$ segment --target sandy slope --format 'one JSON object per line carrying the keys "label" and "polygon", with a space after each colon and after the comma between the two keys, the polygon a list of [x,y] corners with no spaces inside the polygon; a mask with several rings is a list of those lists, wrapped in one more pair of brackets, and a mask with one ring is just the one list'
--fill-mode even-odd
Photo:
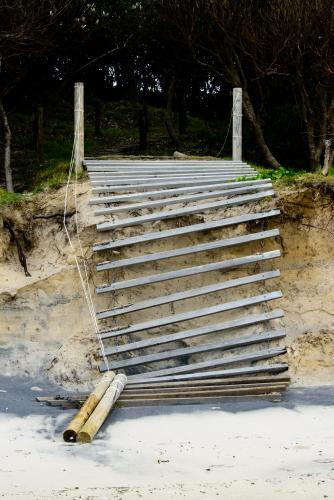
{"label": "sandy slope", "polygon": [[[251,205],[194,216],[176,221],[172,220],[122,229],[116,233],[101,234],[97,235],[93,210],[88,204],[90,193],[87,181],[81,181],[78,190],[79,215],[82,244],[90,271],[90,285],[94,296],[94,285],[115,280],[130,279],[142,275],[205,263],[282,247],[283,258],[267,265],[282,270],[281,278],[266,283],[266,288],[256,284],[173,303],[162,307],[145,310],[105,323],[101,328],[153,319],[163,314],[168,315],[215,304],[281,288],[284,299],[270,303],[269,308],[281,307],[287,313],[284,321],[271,322],[271,328],[286,328],[290,373],[294,384],[330,384],[334,376],[334,314],[331,306],[334,300],[334,224],[332,196],[317,187],[292,187],[278,191],[277,199]],[[21,209],[3,211],[0,217],[10,219],[17,234],[28,239],[26,254],[31,278],[26,278],[18,261],[15,247],[9,240],[8,232],[0,227],[0,368],[3,373],[36,375],[42,372],[45,377],[67,386],[87,388],[98,374],[98,347],[81,289],[72,254],[61,225],[64,196],[64,187],[56,191],[39,195]],[[97,273],[94,268],[97,261],[113,258],[125,258],[145,252],[151,253],[262,230],[262,224],[243,225],[166,240],[159,240],[144,246],[123,248],[117,256],[107,252],[97,256],[92,255],[91,246],[97,239],[121,238],[147,231],[157,231],[170,228],[177,224],[196,223],[274,207],[281,206],[282,217],[269,222],[267,229],[279,226],[282,238],[275,241],[266,241],[263,248],[259,243],[201,253],[180,258],[128,267],[124,271]],[[254,273],[267,267],[252,266],[224,273],[218,272],[175,280],[94,297],[96,310],[134,302],[188,288],[203,286],[241,275]],[[233,311],[164,328],[165,333],[231,319],[239,315],[239,311]],[[264,312],[266,305],[248,308],[249,313]],[[71,234],[75,238],[74,217],[69,217],[68,222]],[[220,334],[209,336],[212,341],[221,340]],[[200,354],[192,357],[189,362],[201,360]],[[73,198],[70,197],[69,212],[73,212]],[[254,327],[239,333],[248,334],[255,331]],[[169,347],[182,347],[181,342]],[[190,339],[189,344],[196,343],[197,339]],[[149,335],[161,332],[152,330]]]}

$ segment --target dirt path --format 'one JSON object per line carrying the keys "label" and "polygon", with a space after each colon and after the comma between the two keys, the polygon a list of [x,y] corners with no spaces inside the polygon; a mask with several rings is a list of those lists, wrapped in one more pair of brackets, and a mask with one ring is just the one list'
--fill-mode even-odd
{"label": "dirt path", "polygon": [[43,500],[49,498],[92,499],[170,499],[185,498],[190,500],[222,498],[227,499],[309,499],[334,498],[334,441],[333,430],[334,408],[334,387],[327,386],[289,390],[283,403],[251,402],[228,403],[218,407],[189,407],[149,408],[116,410],[92,445],[71,445],[61,442],[61,431],[73,412],[44,407],[32,401],[35,395],[51,391],[36,381],[4,378],[0,379],[0,437],[2,453],[0,459],[0,495],[7,499]]}

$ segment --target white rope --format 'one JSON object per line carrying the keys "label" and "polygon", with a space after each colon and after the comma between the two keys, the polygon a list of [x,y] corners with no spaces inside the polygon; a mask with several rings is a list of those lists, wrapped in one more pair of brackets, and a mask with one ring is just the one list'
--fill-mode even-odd
{"label": "white rope", "polygon": [[[74,133],[74,141],[72,151],[68,176],[65,193],[63,225],[68,240],[73,253],[80,280],[94,329],[98,339],[103,359],[108,371],[109,370],[109,366],[107,357],[105,353],[103,342],[100,333],[89,284],[89,278],[87,266],[82,246],[80,237],[78,213],[77,196],[78,172],[77,166],[74,159],[75,157],[76,148],[79,131],[79,121],[78,119]],[[74,200],[75,208],[75,218],[76,234],[84,269],[84,275],[81,270],[79,261],[75,253],[75,249],[68,230],[66,219],[68,202],[69,188],[74,166],[75,166]],[[78,105],[79,109],[83,109],[83,104],[79,101]],[[79,98],[81,98],[81,93]]]}

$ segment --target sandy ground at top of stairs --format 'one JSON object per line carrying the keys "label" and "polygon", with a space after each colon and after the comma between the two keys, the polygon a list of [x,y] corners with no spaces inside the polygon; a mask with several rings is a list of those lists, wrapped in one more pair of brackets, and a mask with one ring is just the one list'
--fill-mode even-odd
{"label": "sandy ground at top of stairs", "polygon": [[91,445],[66,444],[62,440],[62,431],[75,412],[42,406],[32,400],[36,395],[45,394],[52,388],[43,386],[40,381],[26,380],[23,384],[18,380],[0,377],[0,435],[1,445],[0,468],[0,497],[11,500],[22,499],[27,500],[66,499],[131,500],[144,499],[163,500],[167,499],[212,500],[216,498],[235,500],[251,499],[258,500],[314,500],[334,497],[334,387],[326,387],[290,389],[285,395],[283,402],[249,401],[222,403],[218,406],[158,407],[115,410]]}

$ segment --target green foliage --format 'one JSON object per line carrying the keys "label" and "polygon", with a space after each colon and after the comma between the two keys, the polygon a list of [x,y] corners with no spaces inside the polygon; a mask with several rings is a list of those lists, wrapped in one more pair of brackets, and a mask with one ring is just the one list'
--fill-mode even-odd
{"label": "green foliage", "polygon": [[10,193],[4,189],[0,187],[0,206],[6,206],[11,205],[13,206],[18,205],[23,201],[24,197],[25,196],[20,193]]}

